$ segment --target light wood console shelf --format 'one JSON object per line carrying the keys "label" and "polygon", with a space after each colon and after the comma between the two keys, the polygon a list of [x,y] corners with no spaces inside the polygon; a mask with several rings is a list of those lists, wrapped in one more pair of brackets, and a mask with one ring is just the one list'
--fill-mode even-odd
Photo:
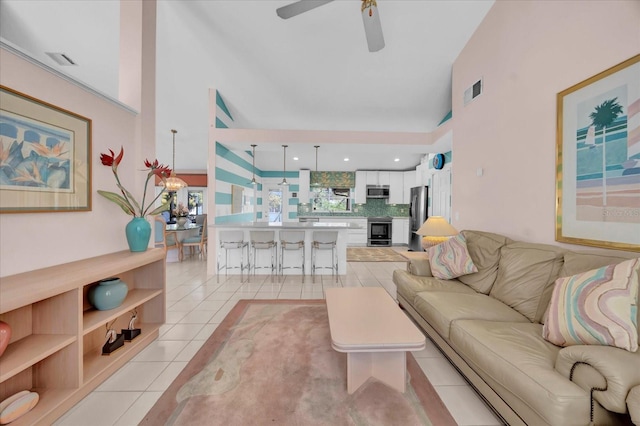
{"label": "light wood console shelf", "polygon": [[[31,390],[39,393],[40,401],[33,410],[17,420],[11,425],[50,424],[116,371],[158,336],[160,326],[165,322],[166,287],[165,251],[161,249],[150,249],[143,253],[119,252],[0,278],[0,320],[8,323],[13,329],[10,344],[0,359],[0,401],[22,390]],[[129,287],[128,295],[121,306],[107,311],[97,311],[87,301],[88,290],[100,280],[115,276],[120,277]],[[110,355],[104,357],[100,351],[104,343],[107,323],[119,332],[121,328],[127,328],[133,309],[139,315],[135,326],[142,329],[142,334]]]}

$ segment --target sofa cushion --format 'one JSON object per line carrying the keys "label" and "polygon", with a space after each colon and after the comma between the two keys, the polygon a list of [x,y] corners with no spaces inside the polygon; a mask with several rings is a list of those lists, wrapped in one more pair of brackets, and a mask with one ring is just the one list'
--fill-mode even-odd
{"label": "sofa cushion", "polygon": [[516,410],[527,424],[540,424],[540,419],[544,419],[544,424],[557,425],[585,425],[590,423],[589,413],[590,393],[582,389],[555,370],[554,366],[557,355],[560,348],[542,339],[541,334],[542,325],[534,323],[513,323],[471,320],[463,320],[452,323],[450,340],[453,347],[504,401]]}
{"label": "sofa cushion", "polygon": [[562,266],[565,250],[549,245],[518,242],[502,246],[497,278],[491,290],[490,295],[503,302],[524,315],[532,322],[539,322],[543,316],[550,299],[554,283]]}
{"label": "sofa cushion", "polygon": [[506,237],[498,234],[486,232],[469,230],[464,230],[460,232],[465,237],[468,251],[479,272],[458,277],[460,281],[471,287],[478,292],[488,294],[496,279],[498,271],[498,267],[500,256],[500,248],[512,241]]}
{"label": "sofa cushion", "polygon": [[633,257],[633,255],[613,255],[609,253],[603,254],[596,254],[592,252],[583,252],[567,251],[564,256],[564,262],[558,277],[566,277],[589,271],[598,268],[609,265],[616,264]]}
{"label": "sofa cushion", "polygon": [[560,346],[583,345],[597,345],[614,346],[634,353],[638,348],[638,332],[636,323],[638,299],[638,276],[640,268],[640,259],[631,259],[615,265],[610,265],[568,277],[559,278],[556,282],[549,307],[549,313],[543,329],[543,337],[551,342]]}
{"label": "sofa cushion", "polygon": [[397,294],[401,296],[410,303],[413,303],[416,293],[424,291],[440,291],[475,294],[474,290],[456,280],[442,280],[432,277],[424,277],[416,276],[404,270],[395,270],[393,273],[393,280],[397,288]]}
{"label": "sofa cushion", "polygon": [[478,293],[473,294],[445,292],[433,292],[425,291],[417,293],[414,302],[414,307],[418,312],[443,338],[448,339],[452,322],[463,319],[471,319],[495,321],[520,322],[528,322],[528,319],[503,303],[489,296]]}
{"label": "sofa cushion", "polygon": [[458,234],[445,242],[429,248],[428,253],[432,273],[434,277],[442,279],[452,279],[478,271],[471,258],[467,249],[466,242],[464,235]]}

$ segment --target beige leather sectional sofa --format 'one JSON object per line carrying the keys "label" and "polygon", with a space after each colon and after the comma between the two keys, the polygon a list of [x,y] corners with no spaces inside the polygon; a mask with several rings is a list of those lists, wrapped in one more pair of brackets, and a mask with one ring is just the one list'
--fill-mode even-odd
{"label": "beige leather sectional sofa", "polygon": [[584,345],[561,347],[550,343],[542,337],[543,322],[556,278],[575,274],[616,263],[633,256],[598,255],[592,253],[568,251],[555,246],[513,241],[501,235],[477,231],[463,231],[471,258],[479,271],[450,281],[432,277],[429,260],[411,260],[407,271],[395,270],[393,279],[397,287],[398,301],[501,417],[510,425],[537,425],[640,424],[640,350],[633,352],[609,346]]}

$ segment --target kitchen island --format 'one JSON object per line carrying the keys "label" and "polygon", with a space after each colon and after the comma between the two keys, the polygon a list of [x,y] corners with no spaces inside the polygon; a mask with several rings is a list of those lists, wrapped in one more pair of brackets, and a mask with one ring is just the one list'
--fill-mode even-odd
{"label": "kitchen island", "polygon": [[[227,230],[234,231],[243,231],[244,241],[250,242],[250,231],[275,231],[275,238],[278,243],[278,253],[280,253],[279,236],[279,231],[283,230],[300,231],[305,231],[305,273],[311,275],[311,247],[314,231],[338,231],[338,237],[336,246],[338,262],[338,273],[342,275],[346,274],[347,261],[346,256],[346,250],[349,230],[360,229],[360,225],[344,222],[288,222],[278,223],[256,222],[216,224],[211,227],[215,230],[215,239],[209,244],[210,258],[208,271],[215,271],[216,267],[217,253],[219,249],[219,232]],[[316,264],[323,267],[331,264],[330,258],[331,250],[322,250],[317,253]],[[287,252],[286,266],[297,266],[301,264],[302,251],[298,252]],[[240,250],[230,250],[229,255],[229,266],[238,266],[240,262]],[[257,255],[259,266],[265,266],[268,262],[267,253],[259,250]],[[301,275],[300,269],[284,269],[284,274]],[[316,274],[331,274],[331,269],[318,269]],[[240,274],[240,269],[229,269],[228,274]],[[258,269],[258,273],[267,274],[269,269]],[[227,273],[222,269],[221,274]]]}

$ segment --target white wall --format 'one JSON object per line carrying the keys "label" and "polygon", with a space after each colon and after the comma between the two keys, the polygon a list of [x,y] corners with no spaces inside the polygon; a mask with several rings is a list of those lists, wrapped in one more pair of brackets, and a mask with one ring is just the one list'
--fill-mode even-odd
{"label": "white wall", "polygon": [[[453,69],[453,152],[455,159],[452,194],[453,225],[458,229],[478,229],[501,233],[515,239],[555,244],[555,163],[556,141],[556,94],[563,90],[637,54],[640,46],[640,1],[592,1],[586,2],[564,1],[497,1],[455,62]],[[464,108],[463,91],[480,78],[484,78],[484,92]],[[476,169],[484,168],[484,176],[476,177]],[[566,245],[574,250],[585,247]]]}

